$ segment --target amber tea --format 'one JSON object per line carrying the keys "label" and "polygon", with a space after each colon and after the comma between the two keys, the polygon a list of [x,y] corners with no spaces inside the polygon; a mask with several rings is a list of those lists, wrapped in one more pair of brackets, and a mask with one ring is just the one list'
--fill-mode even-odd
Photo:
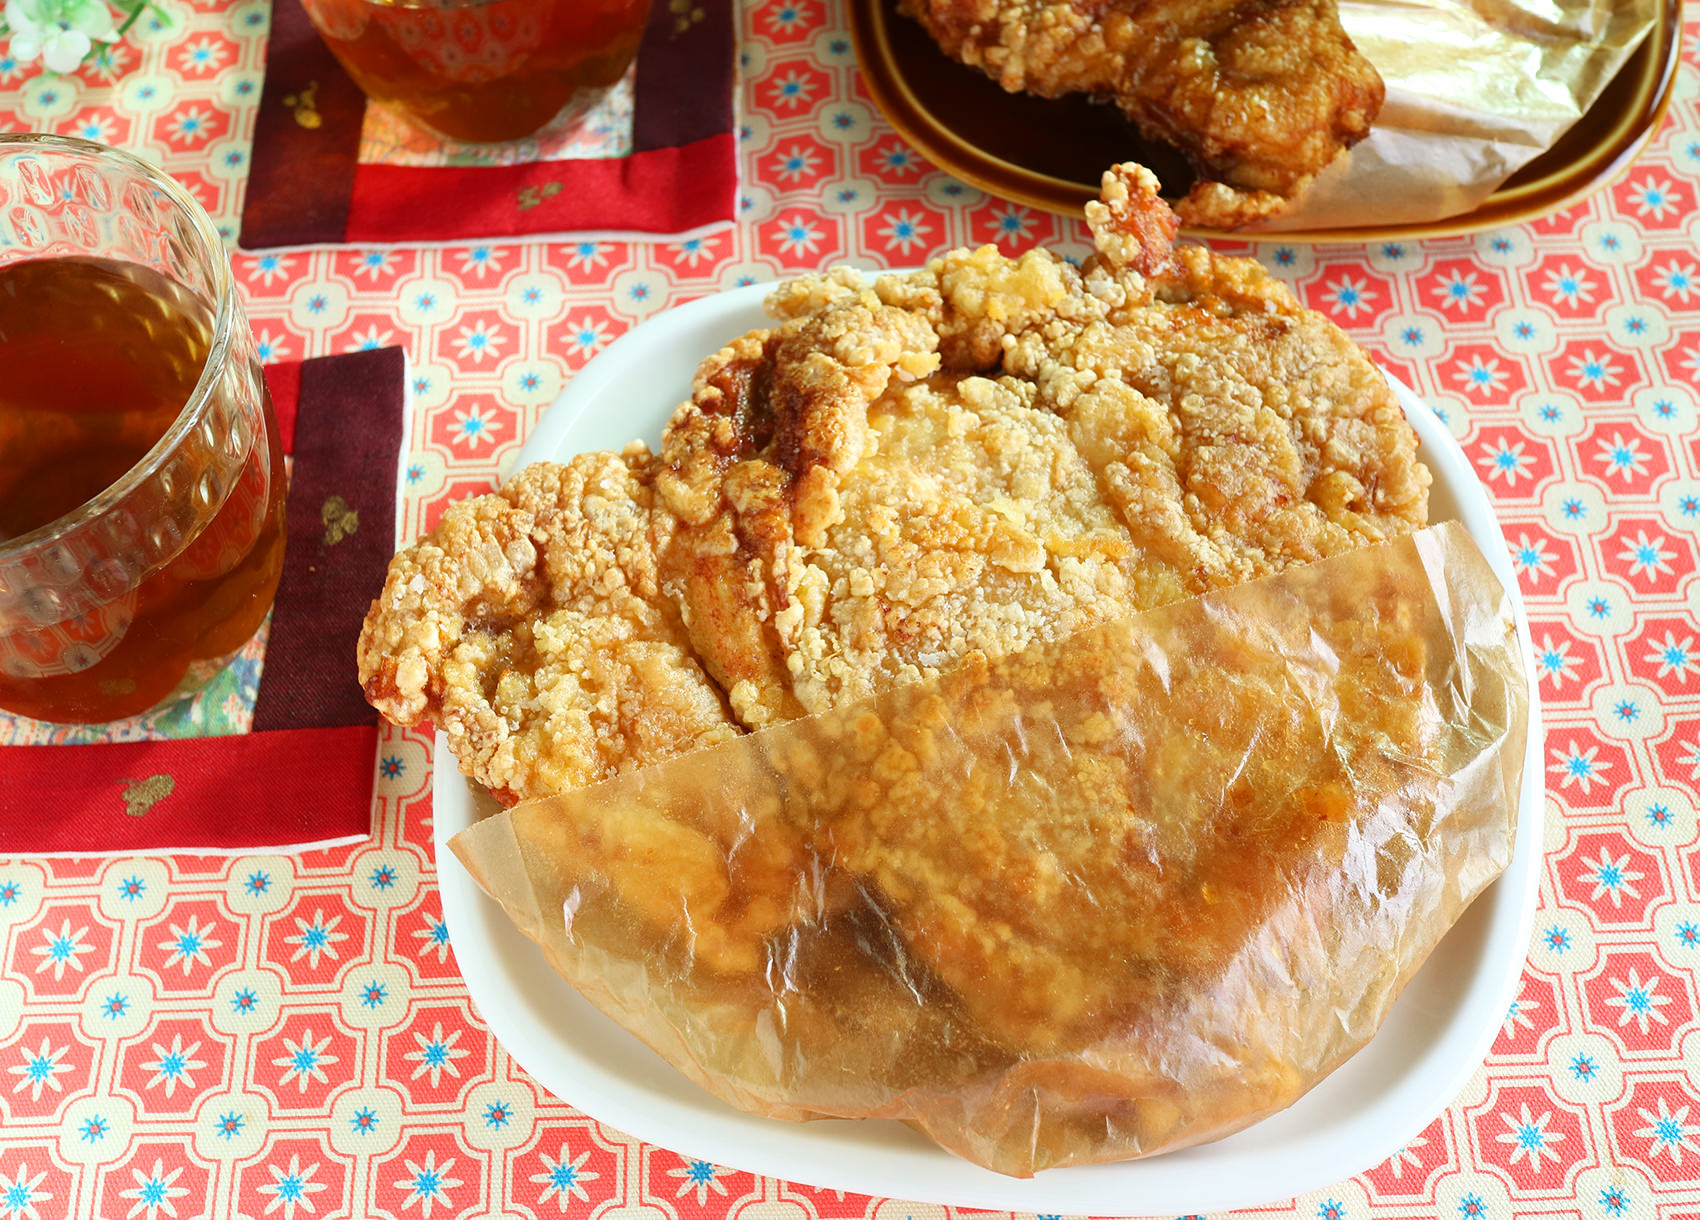
{"label": "amber tea", "polygon": [[465,142],[499,142],[529,136],[564,112],[587,112],[623,75],[637,52],[650,0],[487,0],[483,2],[387,3],[380,0],[304,0],[308,14],[326,44],[370,99],[395,106],[438,135]]}
{"label": "amber tea", "polygon": [[[61,554],[60,583],[10,574],[13,610],[0,609],[0,708],[54,722],[106,721],[143,711],[174,690],[196,662],[225,658],[254,633],[270,606],[281,571],[285,478],[277,429],[261,381],[254,379],[265,424],[236,439],[203,422],[180,439],[160,494],[197,500],[189,517],[199,528],[181,537],[180,515],[138,520],[149,500],[139,493],[123,501],[102,529],[85,530],[75,561]],[[211,350],[214,327],[209,305],[162,275],[141,265],[82,256],[0,264],[0,550],[110,494],[144,462],[193,399]]]}

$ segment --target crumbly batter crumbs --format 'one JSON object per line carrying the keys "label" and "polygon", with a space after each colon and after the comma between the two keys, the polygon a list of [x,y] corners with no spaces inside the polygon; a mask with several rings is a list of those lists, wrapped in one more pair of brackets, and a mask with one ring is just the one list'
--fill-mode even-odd
{"label": "crumbly batter crumbs", "polygon": [[507,803],[583,786],[618,772],[735,735],[720,694],[693,659],[675,607],[658,592],[657,554],[669,531],[669,518],[652,510],[648,453],[637,446],[624,454],[586,453],[565,464],[528,467],[499,492],[452,505],[429,536],[397,555],[366,620],[359,645],[359,671],[368,699],[396,724],[437,721],[463,769]]}

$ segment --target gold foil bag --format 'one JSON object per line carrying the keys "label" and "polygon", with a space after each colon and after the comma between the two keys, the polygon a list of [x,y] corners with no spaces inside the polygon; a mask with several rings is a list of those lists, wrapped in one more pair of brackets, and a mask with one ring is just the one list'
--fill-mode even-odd
{"label": "gold foil bag", "polygon": [[450,846],[564,977],[687,1076],[736,1107],[780,1118],[899,1118],[963,1157],[1008,1174],[1143,1155],[1221,1137],[1289,1104],[1367,1042],[1434,944],[1510,859],[1530,696],[1504,592],[1463,528],[1448,524],[1259,581],[1132,616],[1003,658],[971,660],[947,675],[489,818],[455,836]]}
{"label": "gold foil bag", "polygon": [[1346,31],[1387,82],[1386,102],[1369,136],[1326,169],[1296,205],[1261,228],[1275,230],[1418,224],[1469,212],[1527,163],[1549,148],[1594,104],[1608,83],[1662,18],[1665,0],[1342,0],[1339,11]]}

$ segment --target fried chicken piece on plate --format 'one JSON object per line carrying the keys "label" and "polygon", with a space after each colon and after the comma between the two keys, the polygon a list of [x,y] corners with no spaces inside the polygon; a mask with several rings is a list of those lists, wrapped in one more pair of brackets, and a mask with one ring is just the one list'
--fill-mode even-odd
{"label": "fried chicken piece on plate", "polygon": [[1171,567],[1189,594],[1254,578],[1408,532],[1426,524],[1430,474],[1417,457],[1414,433],[1384,376],[1338,326],[1300,304],[1288,288],[1251,259],[1222,257],[1201,246],[1168,246],[1169,207],[1157,196],[1155,179],[1140,168],[1127,165],[1105,175],[1102,201],[1086,209],[1099,253],[1085,267],[1084,293],[1105,308],[1083,324],[1024,331],[1005,342],[1002,365],[1007,374],[1039,383],[1045,405],[1068,421],[1071,436],[1091,463],[1143,556]]}
{"label": "fried chicken piece on plate", "polygon": [[901,10],[918,20],[947,54],[986,73],[1006,89],[1051,97],[1080,92],[1114,101],[1145,136],[1174,146],[1187,157],[1201,178],[1176,209],[1189,225],[1231,230],[1284,210],[1330,162],[1366,135],[1384,100],[1384,82],[1343,29],[1333,0],[903,0]]}
{"label": "fried chicken piece on plate", "polygon": [[436,721],[465,773],[483,783],[505,804],[584,786],[608,776],[737,735],[719,693],[693,657],[677,612],[658,588],[657,556],[670,528],[670,517],[654,512],[646,475],[651,458],[640,446],[623,455],[603,452],[528,467],[497,492],[451,505],[433,532],[396,556],[366,619],[358,647],[359,674],[369,701],[397,725]]}
{"label": "fried chicken piece on plate", "polygon": [[1250,261],[1172,245],[1176,222],[1146,171],[1130,166],[1105,177],[1105,201],[1091,210],[1099,251],[1082,272],[1043,250],[1010,260],[991,247],[950,252],[924,271],[865,282],[853,271],[798,279],[768,299],[779,326],[745,336],[707,361],[665,436],[656,477],[658,504],[681,522],[663,562],[663,587],[677,598],[695,649],[749,728],[821,711],[936,672],[976,653],[994,657],[1111,618],[1403,533],[1425,523],[1428,474],[1415,457],[1415,438],[1385,380],[1343,334]]}
{"label": "fried chicken piece on plate", "polygon": [[[1421,766],[1439,729],[1423,706],[1422,613],[1432,613],[1420,564],[1401,552],[1398,565],[1351,564],[1324,581],[1295,571],[1275,590],[1256,584],[1217,594],[1208,611],[1186,602],[1139,619],[1117,621],[997,662],[991,682],[967,665],[944,678],[937,699],[895,700],[898,716],[861,718],[836,767],[851,778],[821,782],[852,794],[839,816],[824,823],[826,844],[840,867],[876,881],[905,945],[957,994],[980,1028],[1020,1054],[1046,1055],[1164,1026],[1165,1009],[1220,972],[1274,905],[1329,876],[1346,851],[1349,823],[1367,824],[1409,804],[1419,815],[1434,796]],[[1009,755],[1008,769],[971,764]]]}
{"label": "fried chicken piece on plate", "polygon": [[735,713],[751,728],[834,707],[936,672],[971,654],[1000,655],[1120,613],[1126,604],[1126,537],[1058,418],[1032,405],[1033,386],[1004,385],[941,367],[935,326],[939,298],[923,279],[885,281],[879,294],[851,274],[802,281],[782,289],[771,305],[783,320],[776,329],[747,336],[711,359],[664,439],[657,488],[660,503],[682,521],[663,564],[664,585],[677,596],[699,656],[728,692]]}

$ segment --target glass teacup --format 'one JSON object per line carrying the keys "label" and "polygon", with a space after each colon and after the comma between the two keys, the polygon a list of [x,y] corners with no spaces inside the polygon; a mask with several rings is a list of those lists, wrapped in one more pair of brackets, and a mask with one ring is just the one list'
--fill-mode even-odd
{"label": "glass teacup", "polygon": [[273,600],[283,565],[285,475],[280,439],[249,327],[217,228],[191,195],[159,170],[121,151],[65,136],[0,134],[0,709],[53,722],[94,723],[133,715],[210,676],[259,628]]}

